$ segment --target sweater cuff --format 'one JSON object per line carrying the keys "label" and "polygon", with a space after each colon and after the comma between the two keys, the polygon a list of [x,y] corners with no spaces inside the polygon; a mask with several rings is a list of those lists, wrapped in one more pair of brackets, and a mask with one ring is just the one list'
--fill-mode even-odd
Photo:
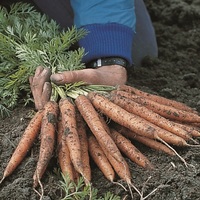
{"label": "sweater cuff", "polygon": [[106,24],[96,24],[86,25],[82,28],[86,29],[89,33],[83,38],[79,41],[79,46],[84,48],[86,53],[85,57],[84,55],[82,62],[87,63],[93,60],[105,57],[120,57],[125,59],[130,63],[128,64],[132,65],[132,44],[134,32],[133,31],[130,27],[123,25],[115,23],[110,23]]}

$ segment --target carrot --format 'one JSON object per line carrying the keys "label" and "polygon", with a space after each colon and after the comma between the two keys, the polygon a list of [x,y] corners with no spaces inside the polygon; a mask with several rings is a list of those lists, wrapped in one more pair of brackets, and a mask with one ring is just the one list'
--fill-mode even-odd
{"label": "carrot", "polygon": [[86,132],[86,125],[80,113],[78,111],[76,117],[77,125],[77,129],[79,137],[81,148],[81,154],[83,166],[83,171],[84,177],[86,184],[90,182],[91,180],[91,173],[90,162],[88,148],[88,140]]}
{"label": "carrot", "polygon": [[62,172],[64,176],[68,176],[70,180],[75,181],[74,174],[75,173],[74,170],[75,170],[73,165],[71,161],[69,150],[65,139],[66,139],[64,135],[64,130],[62,125],[62,121],[60,119],[58,122],[57,141],[57,145],[58,161]]}
{"label": "carrot", "polygon": [[90,101],[87,97],[83,95],[79,95],[76,99],[75,102],[79,111],[89,127],[91,131],[95,136],[102,149],[104,149],[104,148],[112,154],[115,159],[119,161],[123,160],[123,158],[119,150],[116,145],[112,139],[108,134],[104,128],[99,118],[98,114]]}
{"label": "carrot", "polygon": [[131,160],[140,166],[146,168],[153,168],[153,166],[150,162],[130,141],[114,129],[112,127],[111,130],[102,116],[100,116],[100,119],[104,127],[107,132],[111,137],[113,139],[117,146],[120,150],[122,152]]}
{"label": "carrot", "polygon": [[132,179],[130,170],[128,164],[124,158],[123,158],[122,162],[121,160],[120,162],[113,157],[112,154],[105,149],[102,149],[110,163],[111,163],[111,165],[114,169],[114,170],[121,179],[125,181],[128,185],[132,185],[132,183],[131,179]]}
{"label": "carrot", "polygon": [[137,141],[153,149],[164,152],[168,154],[173,156],[174,155],[175,155],[174,151],[173,151],[165,145],[155,140],[145,137],[139,135],[128,129],[124,127],[119,128],[119,126],[117,126],[117,130],[126,137],[130,139],[136,140]]}
{"label": "carrot", "polygon": [[192,112],[196,113],[196,111],[192,108],[183,103],[168,99],[167,98],[152,94],[142,91],[131,86],[125,85],[119,85],[117,89],[120,90],[125,91],[129,93],[135,94],[139,96],[142,96],[146,98],[156,102],[160,104],[166,105],[172,107],[182,110],[189,111],[187,112]]}
{"label": "carrot", "polygon": [[200,123],[193,123],[190,125],[194,125],[193,126],[200,129]]}
{"label": "carrot", "polygon": [[200,123],[200,116],[194,113],[178,109],[177,109],[173,107],[161,104],[151,100],[144,97],[129,93],[121,91],[118,92],[123,96],[128,98],[142,105],[168,119],[175,120],[183,122],[185,122],[196,123],[194,122]]}
{"label": "carrot", "polygon": [[102,172],[107,179],[112,182],[113,182],[115,177],[115,173],[112,167],[103,151],[101,147],[94,136],[92,135],[90,135],[88,140],[89,148],[89,152],[92,158],[98,167]]}
{"label": "carrot", "polygon": [[0,183],[8,176],[12,174],[13,172],[18,166],[22,161],[31,147],[34,141],[38,135],[41,127],[41,125],[43,114],[43,110],[39,110],[34,116],[29,123],[24,132],[17,146],[4,171],[3,177]]}
{"label": "carrot", "polygon": [[179,136],[186,140],[190,140],[191,138],[191,137],[186,130],[182,129],[181,127],[176,125],[174,122],[167,119],[158,114],[142,105],[128,98],[122,96],[116,92],[112,93],[111,97],[111,101],[120,106],[129,112],[137,115],[158,126]]}
{"label": "carrot", "polygon": [[131,130],[140,135],[155,139],[161,140],[161,139],[170,144],[173,144],[179,146],[187,146],[187,145],[186,141],[182,138],[167,131],[155,125],[140,117],[128,112],[119,106],[113,103],[107,98],[99,94],[92,92],[88,94],[88,98],[89,98],[96,109],[103,113],[117,123]]}
{"label": "carrot", "polygon": [[142,196],[142,195],[140,191],[135,187],[137,186],[134,186],[131,179],[132,179],[131,173],[129,168],[128,164],[124,158],[123,159],[123,160],[119,162],[119,161],[114,158],[111,153],[105,150],[107,149],[103,149],[103,150],[106,155],[106,156],[111,164],[115,171],[122,180],[126,182],[129,188],[129,190],[131,195],[131,199],[134,199],[133,196],[132,192],[131,187],[132,186],[136,192],[140,195],[141,198]]}
{"label": "carrot", "polygon": [[113,129],[111,129],[111,136],[117,145],[118,147],[127,157],[140,166],[144,168],[147,168],[152,169],[153,167],[153,166],[150,162],[147,157],[142,154],[131,142],[131,141],[126,138],[117,131]]}
{"label": "carrot", "polygon": [[41,140],[39,156],[35,172],[33,176],[33,186],[34,188],[37,187],[38,183],[46,169],[49,162],[52,156],[54,150],[55,138],[55,134],[57,121],[58,111],[58,105],[57,103],[53,101],[50,101],[46,103],[44,107],[44,115],[42,119],[41,130]]}
{"label": "carrot", "polygon": [[37,187],[39,181],[44,173],[51,158],[53,153],[55,141],[55,134],[57,121],[58,111],[58,104],[54,101],[50,101],[46,103],[44,107],[44,115],[42,119],[41,130],[41,139],[39,156],[35,172],[33,176],[33,186],[34,188]]}
{"label": "carrot", "polygon": [[197,127],[192,124],[188,124],[177,122],[173,122],[177,124],[176,125],[187,131],[191,136],[196,137],[200,137],[200,132],[199,127]]}
{"label": "carrot", "polygon": [[75,105],[67,98],[63,99],[62,98],[59,102],[59,106],[61,114],[63,128],[64,130],[64,134],[67,145],[70,153],[70,157],[75,168],[82,176],[83,174],[83,164],[81,158],[81,147],[79,138],[77,130],[76,117],[76,112]]}

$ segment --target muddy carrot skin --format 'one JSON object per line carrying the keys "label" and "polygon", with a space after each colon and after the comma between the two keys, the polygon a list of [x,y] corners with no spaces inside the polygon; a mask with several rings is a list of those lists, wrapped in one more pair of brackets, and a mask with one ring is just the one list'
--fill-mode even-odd
{"label": "muddy carrot skin", "polygon": [[168,119],[175,120],[183,122],[194,123],[200,123],[200,117],[198,114],[191,112],[183,110],[178,109],[171,106],[161,104],[151,100],[144,97],[129,93],[121,91],[120,93],[121,95],[131,99],[132,100],[159,114],[164,117]]}
{"label": "muddy carrot skin", "polygon": [[[153,167],[153,166],[148,159],[148,158],[143,155],[131,142],[131,141],[126,138],[120,133],[115,129],[109,127],[106,123],[106,122],[103,117],[99,116],[101,117],[99,117],[105,129],[114,141],[118,147],[121,152],[125,154],[128,158],[140,166],[144,168],[147,168],[152,169]],[[119,128],[121,128],[120,125]]]}
{"label": "muddy carrot skin", "polygon": [[128,112],[119,106],[113,103],[107,98],[104,96],[97,93],[92,92],[88,94],[88,97],[91,101],[95,108],[104,114],[115,122],[127,128],[140,135],[153,139],[161,139],[170,144],[176,145],[179,146],[187,146],[187,145],[186,141],[182,138],[157,126],[142,118],[138,116]]}
{"label": "muddy carrot skin", "polygon": [[58,121],[57,134],[57,148],[58,162],[60,166],[61,170],[65,177],[67,175],[70,179],[71,181],[75,181],[74,176],[74,170],[75,170],[71,161],[69,150],[64,136],[64,130],[62,125],[62,121],[60,120]]}
{"label": "muddy carrot skin", "polygon": [[65,139],[70,153],[70,157],[72,162],[74,166],[76,171],[80,173],[82,176],[83,172],[83,164],[81,158],[81,148],[80,141],[77,129],[76,116],[76,111],[75,106],[71,100],[67,98],[63,99],[62,98],[59,102],[59,106],[61,114],[62,124],[63,126]]}
{"label": "muddy carrot skin", "polygon": [[186,140],[190,140],[191,138],[190,134],[185,130],[178,126],[172,121],[171,121],[149,109],[142,105],[130,99],[120,95],[120,91],[116,91],[111,94],[111,101],[123,108],[129,112],[137,115],[158,126],[179,136]]}
{"label": "muddy carrot skin", "polygon": [[176,125],[187,131],[192,137],[200,137],[200,128],[193,124],[189,124],[177,122],[173,122],[177,124]]}
{"label": "muddy carrot skin", "polygon": [[148,93],[135,88],[131,86],[125,85],[119,85],[117,89],[118,90],[126,91],[126,92],[138,95],[138,96],[142,96],[146,98],[156,102],[160,104],[166,105],[172,107],[182,110],[186,110],[185,111],[197,113],[194,109],[190,107],[183,103],[173,100],[168,99],[164,97],[153,94]]}
{"label": "muddy carrot skin", "polygon": [[156,140],[141,136],[128,129],[124,127],[117,126],[117,128],[116,129],[123,135],[127,138],[135,140],[149,147],[158,151],[160,151],[164,152],[169,155],[173,156],[175,155],[174,151],[173,151],[165,145],[160,142],[156,141]]}
{"label": "muddy carrot skin", "polygon": [[107,179],[112,182],[113,182],[115,177],[115,173],[110,163],[107,158],[102,149],[98,143],[96,139],[93,135],[90,135],[88,140],[89,146],[89,151],[92,158],[98,167],[102,172]]}
{"label": "muddy carrot skin", "polygon": [[76,99],[75,102],[79,111],[89,127],[91,131],[95,136],[102,149],[106,148],[113,156],[114,158],[118,160],[118,161],[123,160],[123,158],[118,148],[111,137],[108,134],[104,128],[100,120],[97,112],[90,101],[87,97],[83,95],[79,95]]}
{"label": "muddy carrot skin", "polygon": [[17,147],[12,155],[12,156],[4,172],[2,180],[3,182],[3,179],[11,174],[17,167],[22,161],[32,146],[33,143],[39,134],[40,131],[43,114],[43,110],[39,110],[41,111],[37,111],[37,112],[31,120],[25,130],[21,138]]}
{"label": "muddy carrot skin", "polygon": [[117,174],[120,178],[126,182],[126,183],[131,184],[132,180],[131,182],[132,177],[131,179],[131,174],[128,164],[124,158],[123,159],[123,160],[119,162],[119,161],[114,158],[111,153],[106,151],[106,149],[103,149],[104,152],[109,161]]}
{"label": "muddy carrot skin", "polygon": [[41,142],[40,146],[39,157],[37,163],[36,169],[33,176],[33,186],[34,188],[37,187],[39,181],[42,177],[47,167],[49,162],[52,157],[54,149],[55,139],[55,135],[57,123],[58,111],[59,113],[58,104],[54,101],[50,101],[46,103],[44,107],[44,113],[41,126]]}
{"label": "muddy carrot skin", "polygon": [[83,167],[83,174],[86,184],[90,183],[91,179],[91,171],[89,155],[88,143],[88,139],[86,131],[86,125],[80,113],[77,111],[76,113],[77,129],[81,146],[81,151]]}
{"label": "muddy carrot skin", "polygon": [[153,166],[145,155],[140,152],[131,142],[131,141],[126,138],[117,131],[113,129],[111,129],[111,136],[121,151],[122,152],[131,160],[140,166],[144,168],[147,168],[152,169],[153,167]]}

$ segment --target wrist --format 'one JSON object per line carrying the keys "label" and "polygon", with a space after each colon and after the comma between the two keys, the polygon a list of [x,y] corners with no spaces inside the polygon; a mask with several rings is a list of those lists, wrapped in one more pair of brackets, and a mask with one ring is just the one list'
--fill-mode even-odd
{"label": "wrist", "polygon": [[126,68],[129,66],[129,62],[123,58],[117,57],[103,57],[105,58],[101,58],[93,60],[88,63],[87,62],[87,66],[86,64],[87,68],[98,68],[103,66],[118,65],[123,67]]}

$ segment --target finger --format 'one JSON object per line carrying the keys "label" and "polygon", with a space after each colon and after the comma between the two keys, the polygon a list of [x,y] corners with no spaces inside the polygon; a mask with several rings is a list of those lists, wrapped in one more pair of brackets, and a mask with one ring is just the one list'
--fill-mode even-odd
{"label": "finger", "polygon": [[31,76],[30,75],[29,80],[30,85],[32,85],[33,80],[33,76]]}
{"label": "finger", "polygon": [[42,96],[42,98],[41,98],[43,106],[50,100],[51,95],[51,91],[52,87],[50,83],[49,82],[45,82],[43,89]]}
{"label": "finger", "polygon": [[44,68],[41,72],[39,76],[41,77],[43,81],[46,81],[44,82],[50,81],[50,79],[51,73],[52,73],[50,68]]}
{"label": "finger", "polygon": [[33,76],[38,76],[43,70],[44,68],[42,66],[38,66],[35,71],[35,75]]}
{"label": "finger", "polygon": [[52,74],[50,78],[52,82],[53,82],[58,85],[62,85],[68,83],[73,83],[81,81],[88,83],[92,81],[90,80],[94,77],[95,73],[93,73],[94,69],[85,69],[81,70],[67,71],[61,73],[53,74]]}
{"label": "finger", "polygon": [[42,98],[34,98],[35,105],[35,109],[38,110],[39,110],[43,109],[44,105],[41,99]]}
{"label": "finger", "polygon": [[[48,91],[50,90],[51,91],[50,87],[48,84],[44,84],[50,80],[51,71],[50,68],[44,68],[40,66],[36,68],[35,75],[29,77],[29,81],[31,89],[35,104],[35,108],[38,110],[43,108],[44,104],[43,102],[46,102],[51,97],[49,97],[50,95]],[[43,96],[43,92],[44,90],[44,94]]]}

